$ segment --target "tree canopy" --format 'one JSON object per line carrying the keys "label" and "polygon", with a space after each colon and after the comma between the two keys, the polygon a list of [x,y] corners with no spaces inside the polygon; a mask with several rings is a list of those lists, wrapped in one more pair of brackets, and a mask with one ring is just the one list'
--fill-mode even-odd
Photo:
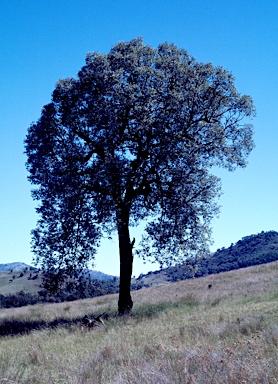
{"label": "tree canopy", "polygon": [[[36,227],[33,231],[32,246],[36,261],[52,276],[63,278],[65,274],[79,273],[94,256],[101,237],[105,233],[118,232],[120,259],[120,282],[119,313],[125,313],[131,309],[130,282],[132,271],[133,254],[151,257],[162,264],[178,263],[184,258],[204,252],[210,239],[210,221],[218,210],[216,199],[220,192],[220,181],[210,171],[214,165],[232,170],[246,166],[248,156],[254,145],[252,138],[252,125],[244,123],[246,117],[253,117],[255,112],[252,100],[249,96],[239,94],[235,87],[233,74],[221,67],[215,67],[209,63],[199,63],[184,50],[177,47],[173,44],[163,43],[156,49],[144,44],[140,37],[127,42],[121,42],[114,46],[108,54],[88,53],[86,63],[75,78],[59,80],[52,95],[52,101],[44,107],[38,121],[30,126],[25,143],[29,179],[36,187],[33,191],[33,198],[39,201],[38,212],[40,216]],[[145,235],[138,247],[130,238],[129,226],[137,225],[143,219],[146,223]]]}

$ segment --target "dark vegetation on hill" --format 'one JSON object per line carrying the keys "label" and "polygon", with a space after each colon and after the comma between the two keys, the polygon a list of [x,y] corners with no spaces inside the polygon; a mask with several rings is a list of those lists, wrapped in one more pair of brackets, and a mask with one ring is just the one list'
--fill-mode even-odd
{"label": "dark vegetation on hill", "polygon": [[263,264],[278,260],[278,233],[274,231],[270,231],[268,232],[261,232],[260,234],[248,236],[243,238],[235,244],[231,244],[229,248],[218,249],[210,258],[203,260],[197,273],[196,276],[202,276],[208,274],[213,274],[236,269],[243,268],[255,265]]}
{"label": "dark vegetation on hill", "polygon": [[[137,290],[143,287],[168,283],[191,278],[204,276],[271,262],[278,260],[278,233],[274,231],[271,231],[245,237],[236,243],[227,248],[221,248],[195,265],[180,265],[142,275],[132,281],[132,289]],[[33,268],[29,269],[25,266],[24,270],[18,271],[14,271],[8,268],[9,272],[0,272],[0,308],[7,308],[24,306],[30,304],[49,302],[60,302],[92,297],[118,292],[119,279],[115,277],[99,273],[99,279],[93,278],[95,271],[91,271],[86,277],[80,277],[75,285],[70,285],[64,290],[54,296],[49,294],[40,288],[41,280],[41,273]],[[106,277],[106,280],[101,280],[101,277]]]}

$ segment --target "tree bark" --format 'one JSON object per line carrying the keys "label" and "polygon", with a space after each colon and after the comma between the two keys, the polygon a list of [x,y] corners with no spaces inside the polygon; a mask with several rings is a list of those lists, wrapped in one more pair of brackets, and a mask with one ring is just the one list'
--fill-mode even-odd
{"label": "tree bark", "polygon": [[120,283],[119,292],[118,311],[120,315],[129,314],[133,306],[133,304],[130,291],[131,291],[131,280],[133,265],[133,257],[132,250],[134,243],[130,243],[129,224],[129,213],[119,215],[121,216],[118,219],[118,231],[119,243],[120,265]]}

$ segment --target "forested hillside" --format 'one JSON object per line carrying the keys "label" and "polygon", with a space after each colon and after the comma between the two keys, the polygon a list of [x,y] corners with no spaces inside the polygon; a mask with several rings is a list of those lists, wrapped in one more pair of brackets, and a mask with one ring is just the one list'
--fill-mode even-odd
{"label": "forested hillside", "polygon": [[278,233],[274,231],[270,231],[268,232],[261,232],[260,234],[248,236],[243,238],[235,244],[231,244],[229,248],[223,248],[218,250],[209,258],[202,261],[199,272],[196,275],[201,276],[207,274],[211,274],[247,267],[249,266],[262,264],[278,260]]}
{"label": "forested hillside", "polygon": [[235,244],[231,244],[229,248],[222,248],[218,250],[202,260],[197,264],[190,266],[184,264],[168,268],[160,271],[150,272],[146,275],[142,275],[134,282],[134,286],[140,287],[142,286],[160,284],[167,282],[171,282],[196,277],[200,277],[208,275],[247,267],[249,266],[262,264],[278,260],[278,233],[274,231],[270,231],[266,232],[262,231],[261,233],[245,237],[240,240]]}

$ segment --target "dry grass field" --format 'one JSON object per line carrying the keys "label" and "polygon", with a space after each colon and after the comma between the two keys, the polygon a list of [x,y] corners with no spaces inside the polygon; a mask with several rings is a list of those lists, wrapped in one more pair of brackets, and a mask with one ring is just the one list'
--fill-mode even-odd
{"label": "dry grass field", "polygon": [[[134,306],[133,315],[128,317],[116,317],[117,295],[112,295],[66,303],[37,305],[20,308],[0,310],[0,383],[56,384],[60,383],[81,384],[89,383],[134,384],[171,384],[176,383],[209,384],[278,383],[278,262],[239,270],[140,290],[133,293]],[[81,320],[84,315],[98,315],[105,311],[109,316],[105,327],[87,328],[81,325]]]}

